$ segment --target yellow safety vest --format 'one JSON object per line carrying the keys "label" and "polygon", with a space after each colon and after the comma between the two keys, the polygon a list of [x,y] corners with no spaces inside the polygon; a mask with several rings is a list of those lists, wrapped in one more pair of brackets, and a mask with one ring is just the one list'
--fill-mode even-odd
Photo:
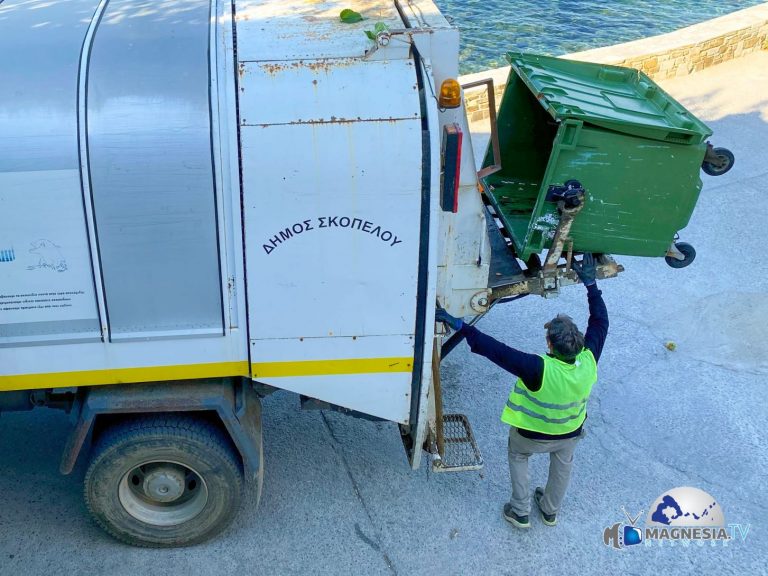
{"label": "yellow safety vest", "polygon": [[597,380],[597,364],[591,351],[585,348],[577,355],[573,364],[568,363],[543,354],[544,368],[541,388],[535,392],[527,389],[519,377],[509,396],[501,417],[501,421],[518,428],[553,435],[565,434],[580,428],[586,417],[586,406],[592,387]]}

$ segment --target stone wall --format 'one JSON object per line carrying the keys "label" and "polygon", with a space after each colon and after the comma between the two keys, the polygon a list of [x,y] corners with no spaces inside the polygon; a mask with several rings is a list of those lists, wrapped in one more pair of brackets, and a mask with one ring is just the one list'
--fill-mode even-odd
{"label": "stone wall", "polygon": [[[768,2],[670,33],[621,44],[561,56],[569,59],[619,65],[639,69],[655,80],[687,75],[711,66],[763,49],[768,49]],[[488,96],[485,89],[471,89],[465,92],[465,102],[468,116],[471,122],[488,118]],[[459,79],[462,84],[489,77],[494,80],[497,107],[503,92],[509,72],[509,66],[464,76]]]}

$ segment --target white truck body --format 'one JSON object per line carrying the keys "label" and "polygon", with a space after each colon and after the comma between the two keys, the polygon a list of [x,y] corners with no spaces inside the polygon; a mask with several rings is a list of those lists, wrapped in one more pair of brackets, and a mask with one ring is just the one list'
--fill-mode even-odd
{"label": "white truck body", "polygon": [[[459,316],[483,311],[476,301],[487,290],[490,252],[464,108],[440,111],[435,97],[444,79],[458,76],[458,33],[428,0],[329,1],[183,0],[148,5],[119,0],[75,0],[64,3],[7,0],[0,5],[0,50],[11,57],[0,62],[0,246],[6,256],[0,264],[0,392],[240,376],[409,427],[418,447],[425,439],[437,302]],[[457,214],[442,209],[439,202],[442,127],[456,122],[464,134]],[[358,24],[341,23],[338,13],[349,7],[367,18]],[[390,30],[376,43],[364,34],[380,21]],[[415,449],[411,465],[418,466],[421,449]]]}

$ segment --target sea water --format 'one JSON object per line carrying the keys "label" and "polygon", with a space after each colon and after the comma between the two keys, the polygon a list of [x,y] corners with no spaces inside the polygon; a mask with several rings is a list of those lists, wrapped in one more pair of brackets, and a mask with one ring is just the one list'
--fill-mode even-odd
{"label": "sea water", "polygon": [[758,4],[760,0],[671,0],[667,1],[633,0],[600,1],[585,0],[435,0],[442,11],[461,30],[461,73],[468,73],[507,64],[503,53],[517,50],[552,55],[558,55],[625,42],[668,32]]}

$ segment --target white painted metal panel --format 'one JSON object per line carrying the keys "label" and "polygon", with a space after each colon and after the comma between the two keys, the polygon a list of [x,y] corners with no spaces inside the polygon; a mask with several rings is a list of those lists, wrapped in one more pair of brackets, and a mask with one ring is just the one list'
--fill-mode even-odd
{"label": "white painted metal panel", "polygon": [[0,268],[0,346],[68,339],[100,339],[89,250],[85,229],[83,207],[77,170],[0,171],[0,248],[4,253]]}
{"label": "white painted metal panel", "polygon": [[405,424],[409,423],[410,396],[412,376],[409,372],[400,374],[352,374],[309,376],[289,378],[262,379],[264,383],[313,398],[320,396],[323,401],[380,418]]}
{"label": "white painted metal panel", "polygon": [[249,63],[241,66],[240,79],[241,92],[240,101],[241,125],[260,125],[305,122],[348,122],[366,120],[419,119],[420,111],[414,61],[410,60],[373,61],[345,58],[326,61],[268,62]]}
{"label": "white painted metal panel", "polygon": [[[409,422],[409,416],[414,348],[414,336],[372,336],[357,338],[349,337],[257,340],[251,343],[251,357],[255,379],[273,386],[309,396],[385,419],[405,423]],[[259,375],[261,364],[286,363],[289,371],[301,370],[301,363],[340,357],[353,364],[359,359],[366,360],[372,358],[405,358],[409,361],[393,367],[398,372],[384,373],[333,374],[306,376],[265,377]]]}
{"label": "white painted metal panel", "polygon": [[[225,336],[113,343],[105,342],[62,342],[32,346],[0,347],[0,390],[98,384],[124,377],[126,382],[137,381],[135,373],[124,369],[141,368],[139,378],[168,379],[181,372],[185,378],[209,375],[214,372],[220,375],[247,374],[248,342],[245,327],[245,304],[237,143],[236,94],[229,3],[220,1],[218,19],[211,22],[211,69],[216,71],[213,110],[215,172],[219,183],[217,220],[221,223],[221,256],[224,269],[222,280],[228,302],[224,310],[226,323]],[[28,66],[25,60],[18,60],[24,78],[41,82],[52,89],[39,88],[31,91],[43,99],[53,96],[66,105],[61,109],[51,106],[38,108],[33,97],[0,101],[0,150],[0,173],[10,163],[24,160],[25,166],[11,166],[16,178],[29,178],[22,190],[35,211],[52,215],[38,218],[41,226],[53,218],[67,234],[77,235],[79,251],[87,255],[86,225],[81,221],[70,222],[71,210],[83,204],[77,173],[77,63],[84,33],[93,10],[84,10],[75,2],[18,2],[0,4],[1,45],[7,38],[15,52],[36,57],[59,55],[61,59],[74,58],[73,66]],[[35,153],[25,158],[26,144],[12,141],[12,135],[24,135],[5,122],[17,118],[21,127],[38,132]],[[14,28],[8,14],[36,18],[40,22],[58,22],[61,26],[19,27],[19,34],[10,34]],[[70,270],[81,257],[67,249],[67,265]],[[74,43],[67,37],[78,30],[65,16],[75,22],[85,20]],[[27,226],[17,211],[8,210],[7,214],[15,217],[14,225]],[[0,187],[0,195],[12,191],[8,179]],[[53,124],[42,108],[62,118]],[[13,156],[4,152],[15,147],[20,148]],[[59,128],[67,131],[66,139],[60,138]],[[9,226],[0,226],[0,238],[3,230],[10,230]],[[67,275],[50,270],[61,278]],[[22,83],[16,83],[16,90],[22,89]],[[71,142],[71,151],[63,148]]]}
{"label": "white painted metal panel", "polygon": [[73,0],[67,3],[26,0],[8,0],[0,4],[0,78],[0,345],[101,338],[80,183],[77,132],[77,82],[80,51],[89,21],[97,6],[97,0]]}
{"label": "white painted metal panel", "polygon": [[[449,28],[455,29],[442,14],[436,4],[431,0],[408,0],[401,3],[402,8],[409,25],[415,28],[428,28],[434,30]],[[434,60],[430,63],[434,66],[437,64]],[[458,63],[457,57],[455,62]]]}
{"label": "white painted metal panel", "polygon": [[[392,0],[287,0],[279,2],[264,0],[237,0],[237,4],[238,57],[239,61],[265,61],[360,57],[374,45],[365,34],[365,30],[372,30],[376,22],[383,22],[393,30],[404,27]],[[340,21],[339,16],[342,9],[354,9],[367,19],[359,23],[347,24]]]}
{"label": "white painted metal panel", "polygon": [[[288,125],[242,129],[249,309],[251,339],[413,334],[417,277],[421,183],[421,128],[418,120],[390,122],[364,122],[348,124]],[[334,357],[346,357],[342,347]]]}
{"label": "white painted metal panel", "polygon": [[115,370],[144,367],[181,367],[189,365],[240,363],[245,371],[247,352],[243,344],[248,340],[244,331],[232,330],[223,338],[195,338],[126,342],[118,344],[102,343],[83,343],[75,344],[63,343],[47,346],[29,346],[13,348],[0,348],[0,390],[14,389],[5,382],[7,376],[40,374],[44,377],[29,388],[61,386],[65,380],[57,380],[54,373],[61,373],[66,376],[78,373],[83,374],[76,384],[86,385],[98,382],[101,377],[97,372],[105,370],[108,375]]}
{"label": "white painted metal panel", "polygon": [[262,363],[325,360],[332,358],[334,353],[341,349],[345,349],[345,355],[338,358],[353,360],[375,358],[404,358],[413,356],[414,339],[413,334],[407,335],[396,335],[353,337],[336,336],[336,337],[276,339],[255,340],[251,342],[251,361],[254,365],[254,369],[258,374],[258,365]]}
{"label": "white painted metal panel", "polygon": [[249,63],[240,66],[240,100],[246,246],[252,373],[256,380],[376,416],[404,423],[410,418],[420,234],[422,171],[422,132],[415,66],[411,60],[367,60],[341,57],[336,59]]}

